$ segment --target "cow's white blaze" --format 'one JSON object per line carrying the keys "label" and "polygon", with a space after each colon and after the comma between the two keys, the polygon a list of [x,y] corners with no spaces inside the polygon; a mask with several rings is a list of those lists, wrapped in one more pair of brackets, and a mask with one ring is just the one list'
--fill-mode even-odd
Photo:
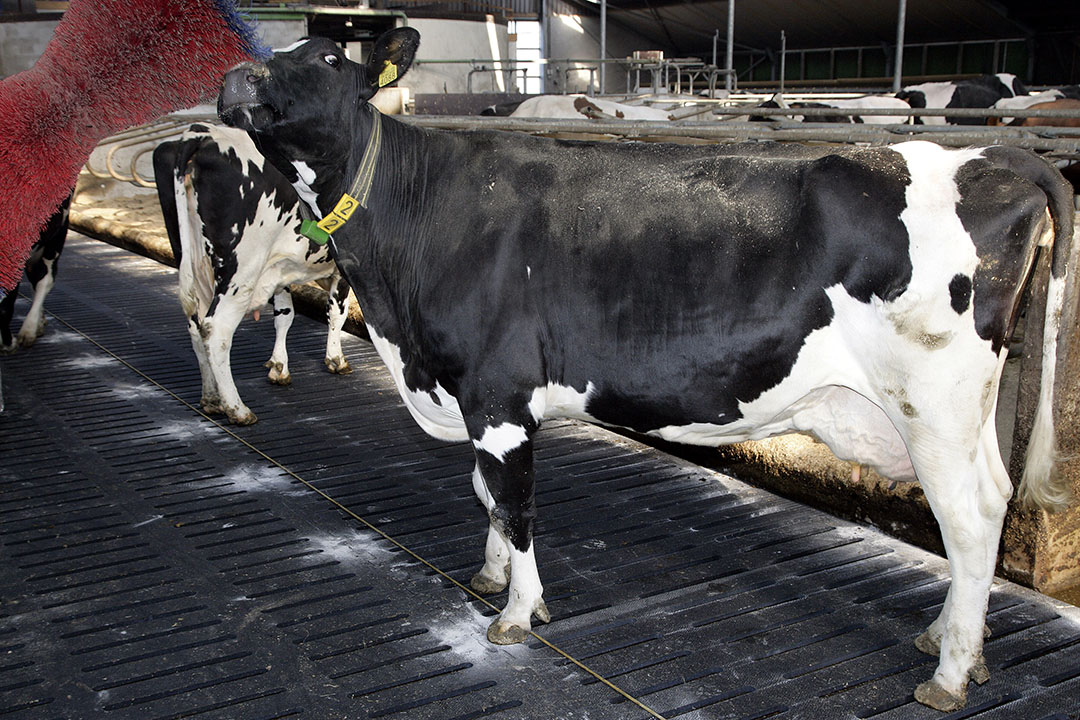
{"label": "cow's white blaze", "polygon": [[374,346],[390,373],[401,398],[417,424],[426,432],[436,438],[449,441],[463,441],[468,439],[468,435],[457,399],[437,383],[434,389],[431,393],[411,391],[404,381],[404,364],[399,347],[381,336],[369,323],[367,327]]}

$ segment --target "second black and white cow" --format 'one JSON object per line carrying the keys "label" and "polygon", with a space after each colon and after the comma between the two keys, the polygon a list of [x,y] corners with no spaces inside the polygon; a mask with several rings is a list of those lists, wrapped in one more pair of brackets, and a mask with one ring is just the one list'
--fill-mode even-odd
{"label": "second black and white cow", "polygon": [[10,328],[18,292],[18,283],[0,298],[0,353],[12,353],[19,347],[29,348],[43,334],[46,322],[44,316],[44,301],[54,284],[58,272],[59,260],[68,233],[71,196],[69,195],[49,218],[32,246],[30,254],[25,263],[25,273],[32,286],[33,294],[30,306],[17,335],[13,336]]}
{"label": "second black and white cow", "polygon": [[816,434],[840,456],[875,466],[889,478],[920,481],[941,527],[954,580],[941,613],[915,644],[941,658],[935,674],[915,690],[919,701],[946,710],[964,705],[969,680],[984,681],[983,626],[1003,518],[1013,487],[998,451],[994,420],[997,388],[1021,291],[1040,247],[1053,249],[1042,393],[1022,493],[1044,507],[1064,503],[1068,493],[1052,479],[1052,379],[1072,219],[1070,190],[1056,171],[1032,154],[1000,147],[948,150],[924,141],[879,148],[744,144],[697,146],[566,142],[507,133],[426,131],[380,115],[366,101],[409,67],[420,36],[404,27],[380,37],[366,66],[357,65],[329,40],[312,39],[264,64],[242,65],[227,75],[218,110],[227,123],[250,130],[269,159],[287,175],[331,239],[335,257],[364,309],[371,336],[414,420],[434,437],[472,443],[476,462],[471,481],[490,518],[484,564],[472,584],[485,593],[509,586],[508,604],[487,631],[493,643],[522,642],[534,616],[548,620],[533,549],[534,501],[533,436],[545,418],[568,417],[628,428],[675,441],[714,445],[799,431]]}
{"label": "second black and white cow", "polygon": [[185,131],[179,140],[160,143],[153,155],[156,183],[166,228],[179,271],[179,296],[202,377],[202,408],[210,414],[223,413],[235,424],[252,424],[257,417],[241,400],[231,373],[230,354],[234,332],[246,313],[257,312],[271,299],[274,307],[275,345],[267,365],[270,382],[284,386],[291,382],[285,339],[294,317],[293,303],[287,285],[325,279],[329,286],[328,331],[325,363],[332,373],[352,372],[341,349],[341,333],[347,314],[348,290],[325,246],[314,244],[298,233],[301,221],[297,194],[281,174],[260,155],[246,132],[197,123]]}
{"label": "second black and white cow", "polygon": [[[894,96],[905,101],[913,108],[938,108],[945,109],[968,108],[989,108],[1001,99],[1028,94],[1028,90],[1016,76],[1008,73],[1000,73],[962,80],[945,82],[930,82],[905,87]],[[983,125],[986,121],[983,117],[961,118],[945,118],[938,116],[925,116],[916,119],[916,123],[931,124]]]}

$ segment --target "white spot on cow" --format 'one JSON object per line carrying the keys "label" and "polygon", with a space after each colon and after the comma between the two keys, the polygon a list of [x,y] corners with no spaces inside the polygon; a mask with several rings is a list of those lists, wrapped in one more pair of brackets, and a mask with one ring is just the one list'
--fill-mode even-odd
{"label": "white spot on cow", "polygon": [[497,426],[487,426],[481,438],[473,441],[476,448],[484,451],[495,457],[501,462],[505,460],[505,456],[528,440],[528,434],[522,426],[505,422]]}
{"label": "white spot on cow", "polygon": [[367,328],[373,344],[390,373],[401,398],[412,416],[419,426],[430,435],[436,438],[449,441],[463,441],[469,439],[457,399],[437,383],[433,391],[437,403],[429,392],[416,392],[408,388],[404,379],[404,364],[400,349],[394,344],[384,338],[369,324]]}
{"label": "white spot on cow", "polygon": [[317,204],[317,195],[312,188],[316,180],[316,172],[306,163],[302,161],[293,161],[293,165],[297,172],[299,180],[292,184],[301,200],[309,207],[316,217],[321,219],[322,215]]}
{"label": "white spot on cow", "polygon": [[538,387],[533,390],[528,406],[533,418],[538,422],[544,419],[561,418],[569,418],[590,421],[595,421],[586,410],[590,396],[595,392],[595,385],[590,381],[586,383],[586,388],[584,392],[580,392],[572,387],[551,383],[543,387]]}
{"label": "white spot on cow", "polygon": [[278,53],[287,53],[292,51],[302,46],[311,40],[309,39],[302,39],[297,41],[296,41],[289,45],[282,48],[276,48],[272,50],[275,54]]}

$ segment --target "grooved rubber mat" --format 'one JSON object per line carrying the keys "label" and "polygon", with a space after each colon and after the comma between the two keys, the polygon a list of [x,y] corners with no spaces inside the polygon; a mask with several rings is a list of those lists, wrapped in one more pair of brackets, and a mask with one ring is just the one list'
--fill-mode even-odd
{"label": "grooved rubber mat", "polygon": [[[48,307],[52,320],[38,346],[0,359],[7,408],[0,425],[0,717],[53,719],[276,718],[439,718],[637,719],[650,715],[539,641],[501,649],[483,639],[492,611],[70,328],[74,327],[191,404],[199,401],[199,377],[175,294],[175,271],[72,233]],[[553,622],[535,629],[548,640],[667,718],[940,718],[911,699],[913,686],[930,675],[935,663],[911,644],[936,613],[947,589],[942,559],[588,426],[552,422],[538,437],[538,559]],[[335,377],[322,368],[324,327],[300,316],[290,335],[292,387],[270,386],[262,364],[272,351],[272,322],[244,322],[236,336],[232,362],[242,395],[261,420],[238,435],[458,580],[465,583],[481,563],[486,520],[472,494],[470,448],[429,439],[411,422],[369,344],[349,337],[345,347],[355,374]],[[993,679],[970,690],[967,708],[955,718],[1072,718],[1080,713],[1080,623],[1077,610],[1007,583],[992,592],[986,657]]]}

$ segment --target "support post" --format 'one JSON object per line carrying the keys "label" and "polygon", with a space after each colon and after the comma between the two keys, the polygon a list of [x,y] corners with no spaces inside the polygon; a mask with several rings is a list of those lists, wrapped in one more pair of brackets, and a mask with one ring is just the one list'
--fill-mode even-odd
{"label": "support post", "polygon": [[904,38],[906,19],[906,0],[899,0],[899,7],[898,11],[896,45],[895,52],[893,86],[892,89],[894,93],[900,91],[902,74],[903,58]]}
{"label": "support post", "polygon": [[782,29],[781,34],[780,69],[779,88],[780,95],[783,96],[785,85],[786,59],[786,38],[785,31]]}
{"label": "support post", "polygon": [[728,0],[727,38],[726,59],[726,68],[728,72],[725,75],[725,89],[729,94],[733,88],[733,55],[734,33],[735,0]]}
{"label": "support post", "polygon": [[599,83],[601,96],[606,92],[606,69],[607,47],[607,0],[601,0],[600,25],[600,64],[599,73],[600,79]]}

